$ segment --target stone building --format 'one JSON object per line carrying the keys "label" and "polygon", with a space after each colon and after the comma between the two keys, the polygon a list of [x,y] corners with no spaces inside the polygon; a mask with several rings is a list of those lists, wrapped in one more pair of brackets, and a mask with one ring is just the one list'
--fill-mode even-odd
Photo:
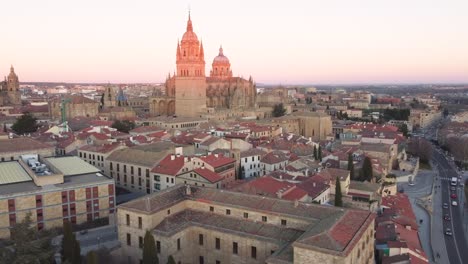
{"label": "stone building", "polygon": [[9,75],[7,76],[3,82],[0,82],[0,106],[7,105],[17,105],[21,104],[21,95],[19,89],[19,79],[14,70],[13,66],[11,66]]}
{"label": "stone building", "polygon": [[143,237],[148,229],[155,238],[159,262],[167,261],[169,255],[173,256],[176,263],[186,264],[191,263],[335,263],[345,264],[358,263],[374,263],[374,215],[367,211],[339,208],[259,196],[199,186],[179,185],[120,205],[118,209],[118,236],[122,246],[120,250],[121,257],[131,263],[138,263],[142,258]]}
{"label": "stone building", "polygon": [[18,160],[21,155],[33,153],[37,154],[41,156],[53,156],[55,153],[55,147],[33,139],[26,137],[19,138],[15,138],[0,140],[0,157],[1,161],[11,161]]}
{"label": "stone building", "polygon": [[149,99],[150,103],[150,114],[154,116],[159,115],[174,115],[185,117],[195,117],[200,116],[209,110],[206,108],[229,109],[242,111],[256,106],[256,91],[255,84],[250,76],[249,81],[239,77],[233,77],[229,59],[225,56],[222,48],[219,49],[219,54],[214,58],[209,78],[205,74],[205,64],[203,44],[199,41],[197,36],[194,32],[192,22],[189,15],[186,31],[183,36],[181,42],[177,44],[176,57],[177,72],[172,76],[169,74],[165,82],[165,94],[155,94]]}
{"label": "stone building", "polygon": [[113,216],[115,208],[115,189],[113,180],[100,173],[100,170],[76,157],[43,158],[35,153],[21,156],[20,160],[0,162],[0,238],[8,238],[10,234],[10,228],[24,219],[26,215],[30,212],[33,225],[39,230],[53,228],[60,228],[66,220],[74,224],[79,224],[101,218]]}
{"label": "stone building", "polygon": [[51,118],[54,119],[60,119],[62,115],[62,107],[65,107],[65,116],[67,120],[77,117],[95,117],[98,115],[99,107],[99,102],[93,100],[83,96],[79,95],[66,95],[61,98],[55,98],[49,103],[50,107],[49,109]]}
{"label": "stone building", "polygon": [[325,113],[315,112],[295,112],[291,115],[299,119],[299,134],[305,137],[311,137],[315,141],[325,140],[329,134],[330,136],[332,132],[332,124],[331,117]]}

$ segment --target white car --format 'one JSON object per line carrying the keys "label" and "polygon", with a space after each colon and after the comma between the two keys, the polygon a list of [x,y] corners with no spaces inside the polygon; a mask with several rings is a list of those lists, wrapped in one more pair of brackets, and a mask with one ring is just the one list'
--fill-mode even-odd
{"label": "white car", "polygon": [[457,206],[458,205],[457,201],[452,201],[451,205],[452,203],[452,206]]}

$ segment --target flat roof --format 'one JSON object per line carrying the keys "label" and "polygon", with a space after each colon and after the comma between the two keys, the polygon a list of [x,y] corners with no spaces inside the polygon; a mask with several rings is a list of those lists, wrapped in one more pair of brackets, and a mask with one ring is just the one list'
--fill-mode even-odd
{"label": "flat roof", "polygon": [[45,159],[62,173],[66,176],[85,174],[95,173],[100,172],[100,170],[86,162],[77,157],[73,156],[67,157],[50,157]]}
{"label": "flat roof", "polygon": [[32,179],[27,173],[21,165],[16,161],[11,161],[7,162],[0,162],[0,185],[15,183],[30,181],[32,181]]}

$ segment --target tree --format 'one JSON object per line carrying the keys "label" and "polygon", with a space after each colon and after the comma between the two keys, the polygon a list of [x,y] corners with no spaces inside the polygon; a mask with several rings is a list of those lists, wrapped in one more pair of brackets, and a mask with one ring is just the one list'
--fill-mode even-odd
{"label": "tree", "polygon": [[100,108],[102,109],[104,106],[105,102],[104,98],[105,100],[105,93],[102,93],[101,99],[100,102]]}
{"label": "tree", "polygon": [[408,137],[408,129],[407,125],[403,123],[404,124],[400,124],[398,127],[398,131],[402,132],[402,134],[406,137]]}
{"label": "tree", "polygon": [[317,160],[318,160],[318,156],[317,149],[316,145],[314,145],[313,156],[314,154],[314,159]]}
{"label": "tree", "polygon": [[335,188],[335,198],[334,205],[338,207],[342,207],[343,206],[342,197],[341,185],[340,182],[339,177],[336,177]]}
{"label": "tree", "polygon": [[369,157],[365,157],[361,171],[360,180],[363,181],[367,181],[372,182],[373,178],[373,170],[371,161]]}
{"label": "tree", "polygon": [[44,235],[43,231],[37,231],[31,220],[31,214],[29,211],[21,222],[15,224],[11,229],[11,240],[13,243],[11,246],[7,247],[0,246],[0,263],[11,263],[15,264],[24,263],[28,264],[43,263],[53,263],[54,249],[51,247],[50,238],[45,236]]}
{"label": "tree", "polygon": [[72,227],[70,223],[71,222],[65,221],[63,225],[62,251],[62,254],[63,260],[73,264],[80,264],[81,262],[81,251],[79,243],[76,239],[75,235],[72,231]]}
{"label": "tree", "polygon": [[92,250],[88,252],[86,259],[86,264],[97,264],[99,263],[97,253],[94,251]]}
{"label": "tree", "polygon": [[286,112],[286,110],[283,105],[284,104],[281,103],[274,105],[273,112],[272,110],[272,115],[275,117],[279,117],[283,116]]}
{"label": "tree", "polygon": [[38,128],[37,121],[37,119],[28,112],[24,112],[22,116],[18,118],[11,128],[18,134],[22,134],[36,132]]}
{"label": "tree", "polygon": [[112,127],[116,129],[121,132],[125,133],[129,133],[129,131],[135,128],[135,123],[128,120],[122,120],[124,121],[117,120],[116,119],[112,125]]}
{"label": "tree", "polygon": [[432,155],[432,146],[430,142],[423,138],[417,137],[412,137],[409,143],[408,144],[408,152],[419,157],[420,158],[420,162],[424,163],[428,163],[431,159]]}
{"label": "tree", "polygon": [[156,249],[155,241],[153,235],[147,230],[145,234],[143,248],[143,258],[142,263],[145,264],[158,264],[159,262]]}
{"label": "tree", "polygon": [[318,159],[321,163],[322,159],[322,150],[320,145],[319,144],[318,153]]}
{"label": "tree", "polygon": [[169,255],[168,259],[167,264],[176,264],[176,263],[172,255]]}
{"label": "tree", "polygon": [[349,153],[348,158],[348,169],[350,172],[350,178],[351,180],[355,180],[354,170],[354,166],[352,153]]}

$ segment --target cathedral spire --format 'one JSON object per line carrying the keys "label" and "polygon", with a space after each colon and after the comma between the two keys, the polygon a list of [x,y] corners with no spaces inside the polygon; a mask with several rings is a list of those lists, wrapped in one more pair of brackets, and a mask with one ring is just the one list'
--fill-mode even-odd
{"label": "cathedral spire", "polygon": [[200,59],[203,59],[204,57],[204,52],[203,43],[201,40],[200,49],[200,54],[199,52],[200,56],[199,55]]}
{"label": "cathedral spire", "polygon": [[219,56],[224,56],[223,51],[222,45],[220,45],[219,52]]}
{"label": "cathedral spire", "polygon": [[10,73],[14,73],[14,69],[13,65],[11,65],[10,72]]}
{"label": "cathedral spire", "polygon": [[189,12],[187,26],[187,31],[193,31],[193,28],[191,18],[190,9]]}

